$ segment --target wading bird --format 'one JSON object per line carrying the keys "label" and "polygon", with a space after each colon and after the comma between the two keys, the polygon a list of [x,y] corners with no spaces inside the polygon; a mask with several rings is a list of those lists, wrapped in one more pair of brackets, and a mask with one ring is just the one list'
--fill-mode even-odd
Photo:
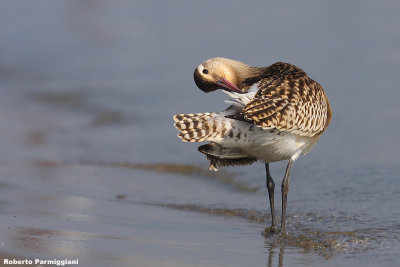
{"label": "wading bird", "polygon": [[199,151],[205,154],[210,163],[210,170],[216,170],[222,166],[249,165],[259,160],[265,162],[266,176],[266,186],[268,191],[272,220],[271,227],[266,227],[264,234],[278,232],[275,214],[274,201],[274,192],[275,184],[270,174],[269,163],[284,160],[289,160],[281,187],[282,199],[281,233],[286,233],[285,220],[291,168],[294,162],[299,156],[308,152],[327,128],[332,118],[331,108],[327,97],[321,85],[312,79],[301,69],[291,64],[279,62],[273,64],[268,67],[253,67],[241,62],[224,58],[213,58],[205,61],[194,70],[194,79],[197,86],[204,92],[210,92],[220,88],[233,99],[225,102],[232,104],[225,110],[220,112],[189,114],[179,114],[174,116],[175,126],[180,132],[177,136],[185,142],[211,142],[199,147]]}

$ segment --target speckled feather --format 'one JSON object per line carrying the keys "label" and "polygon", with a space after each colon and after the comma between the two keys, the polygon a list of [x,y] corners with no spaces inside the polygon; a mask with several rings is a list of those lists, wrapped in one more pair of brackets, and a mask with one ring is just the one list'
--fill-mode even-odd
{"label": "speckled feather", "polygon": [[228,159],[221,159],[215,156],[210,155],[206,154],[207,160],[209,160],[209,166],[210,170],[212,170],[217,171],[219,167],[224,167],[241,166],[250,165],[257,161],[257,159],[253,158],[248,158]]}
{"label": "speckled feather", "polygon": [[[181,132],[177,135],[185,142],[195,142],[210,141],[209,145],[199,146],[199,151],[205,154],[210,162],[210,169],[216,170],[218,167],[251,164],[258,159],[268,162],[278,161],[291,158],[295,159],[300,155],[308,152],[328,126],[332,117],[329,102],[322,87],[299,68],[291,64],[279,62],[264,68],[252,67],[241,62],[222,58],[213,58],[204,62],[196,68],[194,77],[197,85],[202,91],[209,92],[218,89],[217,81],[220,77],[225,78],[234,83],[243,93],[225,91],[233,101],[226,101],[232,104],[229,108],[222,112],[174,115],[175,127]],[[207,73],[201,74],[205,68],[212,70],[208,78]]]}
{"label": "speckled feather", "polygon": [[282,194],[281,233],[286,234],[285,228],[287,200],[291,169],[294,162],[299,156],[309,152],[329,125],[332,115],[328,99],[321,85],[307,76],[305,72],[291,64],[279,62],[265,68],[253,67],[242,62],[224,58],[213,58],[205,61],[196,67],[194,74],[194,80],[199,89],[205,92],[210,92],[221,89],[232,99],[225,102],[232,104],[229,108],[222,112],[214,113],[184,114],[174,115],[175,127],[181,132],[177,135],[184,141],[191,142],[209,141],[210,143],[200,146],[197,150],[206,155],[210,165],[210,169],[216,171],[219,167],[239,165],[249,165],[259,160],[265,162],[266,174],[266,185],[268,190],[272,221],[271,226],[265,229],[264,234],[277,233],[274,204],[274,183],[269,170],[269,163],[278,161],[289,160],[281,188]]}
{"label": "speckled feather", "polygon": [[225,117],[219,113],[198,113],[196,114],[179,114],[174,116],[173,118],[175,122],[174,127],[181,132],[177,135],[185,142],[198,142],[207,141],[214,138],[219,137],[223,137],[226,132],[226,124],[223,119]]}
{"label": "speckled feather", "polygon": [[321,85],[309,77],[302,70],[291,64],[278,62],[272,65],[266,69],[265,73],[260,76],[249,78],[245,81],[249,84],[256,82],[259,89],[253,100],[246,105],[241,112],[247,120],[252,121],[258,126],[267,129],[275,129],[296,134],[302,136],[306,136],[310,137],[322,133],[327,127],[331,118],[329,103]]}

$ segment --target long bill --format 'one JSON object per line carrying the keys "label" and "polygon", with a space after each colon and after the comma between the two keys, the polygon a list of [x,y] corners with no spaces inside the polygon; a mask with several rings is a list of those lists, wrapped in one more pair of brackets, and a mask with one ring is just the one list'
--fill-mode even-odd
{"label": "long bill", "polygon": [[237,86],[232,83],[227,79],[225,78],[221,78],[216,84],[221,87],[230,91],[236,92],[239,93],[243,93]]}

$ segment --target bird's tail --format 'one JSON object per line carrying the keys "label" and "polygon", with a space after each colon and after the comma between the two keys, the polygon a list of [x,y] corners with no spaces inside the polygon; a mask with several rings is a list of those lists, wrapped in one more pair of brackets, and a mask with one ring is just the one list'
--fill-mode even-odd
{"label": "bird's tail", "polygon": [[210,170],[217,171],[219,167],[234,166],[239,165],[243,166],[246,165],[250,165],[258,160],[258,159],[250,157],[240,149],[236,148],[231,148],[223,147],[216,143],[211,142],[210,144],[203,145],[198,148],[199,152],[200,152],[206,155],[210,165]]}
{"label": "bird's tail", "polygon": [[210,141],[211,143],[199,147],[199,151],[207,156],[207,158],[210,162],[210,170],[216,170],[220,167],[239,165],[248,165],[253,163],[257,160],[249,156],[239,148],[225,147],[217,143],[220,143],[229,140],[234,140],[236,134],[233,134],[232,125],[236,120],[226,118],[234,113],[234,109],[228,109],[222,112],[210,113],[184,114],[178,114],[173,117],[175,122],[174,127],[180,131],[178,137],[185,142],[197,142]]}
{"label": "bird's tail", "polygon": [[217,113],[198,113],[196,114],[178,114],[172,117],[175,122],[174,127],[181,132],[177,135],[182,141],[187,142],[195,142],[212,141],[219,138],[222,138],[224,134],[224,128],[226,132],[226,122],[224,122],[224,118],[221,114]]}

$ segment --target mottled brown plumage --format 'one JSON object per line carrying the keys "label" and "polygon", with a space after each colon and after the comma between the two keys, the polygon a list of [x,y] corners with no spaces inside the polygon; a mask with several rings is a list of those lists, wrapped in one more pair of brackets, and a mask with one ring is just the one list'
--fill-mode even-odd
{"label": "mottled brown plumage", "polygon": [[247,120],[254,122],[257,126],[268,129],[275,129],[296,134],[302,136],[307,136],[311,137],[315,135],[320,134],[328,127],[331,119],[331,111],[329,103],[321,85],[307,76],[307,74],[296,66],[286,63],[279,62],[268,67],[262,75],[249,78],[244,83],[250,85],[257,81],[259,89],[252,101],[245,106],[241,112]]}
{"label": "mottled brown plumage", "polygon": [[301,69],[291,64],[279,62],[263,68],[253,67],[238,61],[222,58],[212,58],[202,63],[195,69],[194,78],[196,85],[205,92],[210,92],[222,88],[234,101],[229,101],[232,105],[222,112],[218,112],[174,115],[175,127],[181,132],[177,135],[185,142],[196,142],[209,141],[210,143],[199,147],[199,151],[205,154],[210,163],[210,169],[215,170],[219,167],[251,164],[257,160],[261,160],[265,162],[267,177],[267,185],[270,201],[272,220],[272,226],[265,232],[276,232],[276,223],[274,205],[274,183],[269,171],[269,163],[288,159],[288,164],[282,184],[282,211],[281,230],[285,233],[285,222],[287,195],[289,187],[290,171],[293,163],[300,155],[308,153],[331,122],[332,115],[330,105],[327,97],[321,85],[312,79]]}
{"label": "mottled brown plumage", "polygon": [[[275,63],[268,67],[253,67],[241,62],[223,58],[214,58],[206,61],[197,67],[194,73],[194,78],[197,86],[205,92],[209,92],[219,88],[216,82],[221,78],[226,78],[234,84],[245,94],[251,86],[257,85],[257,92],[252,100],[244,106],[242,110],[234,116],[243,118],[264,129],[276,129],[280,131],[293,133],[302,136],[312,137],[323,133],[330,123],[332,116],[329,102],[321,85],[312,79],[302,70],[294,65],[286,63],[280,62]],[[202,73],[207,69],[207,74]]]}

